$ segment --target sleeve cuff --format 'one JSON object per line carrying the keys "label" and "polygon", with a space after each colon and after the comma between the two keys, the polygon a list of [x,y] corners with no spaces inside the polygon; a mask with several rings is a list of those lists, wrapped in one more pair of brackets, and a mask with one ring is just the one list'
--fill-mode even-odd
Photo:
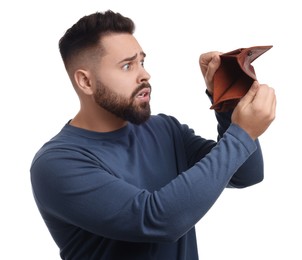
{"label": "sleeve cuff", "polygon": [[228,133],[240,141],[246,149],[250,154],[254,152],[257,148],[257,146],[255,142],[248,134],[248,133],[239,126],[237,124],[231,123],[229,127],[226,132],[227,133]]}

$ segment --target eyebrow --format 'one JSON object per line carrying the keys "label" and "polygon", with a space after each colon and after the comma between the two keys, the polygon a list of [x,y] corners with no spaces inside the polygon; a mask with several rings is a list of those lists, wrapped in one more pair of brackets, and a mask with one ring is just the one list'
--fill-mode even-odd
{"label": "eyebrow", "polygon": [[[135,60],[137,58],[137,54],[133,55],[132,57],[128,57],[120,61],[119,64],[125,62],[127,62]],[[140,55],[144,57],[146,57],[146,55],[143,51],[139,53],[141,54]]]}

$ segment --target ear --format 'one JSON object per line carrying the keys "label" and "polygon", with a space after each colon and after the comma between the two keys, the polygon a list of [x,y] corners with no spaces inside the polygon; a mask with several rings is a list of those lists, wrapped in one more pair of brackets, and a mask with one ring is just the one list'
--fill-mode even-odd
{"label": "ear", "polygon": [[85,70],[79,69],[80,70],[76,70],[74,74],[74,79],[80,91],[85,92],[83,93],[87,95],[91,95],[93,94],[93,90],[91,85],[90,76],[89,72]]}

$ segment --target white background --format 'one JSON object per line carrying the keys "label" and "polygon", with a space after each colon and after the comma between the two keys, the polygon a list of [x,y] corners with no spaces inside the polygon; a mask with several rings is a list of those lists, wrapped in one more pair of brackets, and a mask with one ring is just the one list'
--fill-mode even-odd
{"label": "white background", "polygon": [[151,104],[153,113],[162,112],[176,116],[179,120],[190,125],[198,134],[208,138],[216,138],[216,121],[208,99],[204,94],[205,86],[198,64],[200,53],[216,50],[224,52],[243,47],[258,45],[274,45],[271,49],[253,63],[259,81],[275,88],[278,100],[277,118],[266,133],[260,137],[265,161],[265,179],[261,184],[242,190],[226,190],[208,213],[196,226],[197,231],[200,259],[211,260],[226,259],[302,259],[301,245],[302,223],[301,205],[302,191],[300,187],[301,177],[301,78],[302,74],[301,57],[301,10],[298,6],[299,1],[266,1],[262,0],[244,1],[234,0],[222,1],[116,1],[112,0],[102,1],[50,1],[1,1],[0,11],[1,41],[0,77],[1,99],[0,105],[1,133],[1,188],[0,193],[1,217],[1,241],[0,259],[11,259],[50,260],[59,259],[59,252],[37,210],[31,191],[29,169],[32,158],[40,146],[60,130],[65,123],[74,116],[79,108],[79,103],[64,69],[58,50],[58,40],[71,25],[84,15],[97,11],[114,10],[133,19],[137,27],[135,34],[147,55],[145,66],[151,75],[153,90]]}

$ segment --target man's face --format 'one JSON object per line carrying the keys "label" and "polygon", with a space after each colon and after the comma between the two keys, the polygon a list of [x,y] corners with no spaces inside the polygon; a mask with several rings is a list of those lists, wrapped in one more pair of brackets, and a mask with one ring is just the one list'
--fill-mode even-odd
{"label": "man's face", "polygon": [[146,71],[143,66],[145,55],[135,38],[130,34],[112,34],[102,38],[102,44],[105,50],[105,54],[101,59],[100,65],[96,73],[94,98],[96,103],[103,108],[123,119],[132,123],[139,124],[147,120],[150,115],[150,101],[151,87],[148,81],[151,77]]}

